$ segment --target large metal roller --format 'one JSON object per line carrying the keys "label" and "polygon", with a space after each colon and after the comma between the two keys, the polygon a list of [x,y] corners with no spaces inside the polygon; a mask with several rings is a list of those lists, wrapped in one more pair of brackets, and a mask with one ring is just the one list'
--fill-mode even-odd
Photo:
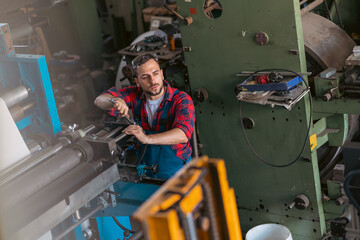
{"label": "large metal roller", "polygon": [[13,217],[13,224],[6,224],[14,229],[7,229],[7,230],[16,231],[18,227],[23,227],[25,224],[38,217],[44,212],[52,207],[60,201],[65,199],[96,176],[101,169],[101,162],[83,162],[63,175],[34,194],[25,199],[18,205],[13,207],[10,211],[6,211],[5,216]]}
{"label": "large metal roller", "polygon": [[30,156],[24,159],[18,163],[8,168],[1,172],[0,173],[0,190],[2,185],[12,181],[17,177],[23,174],[29,170],[36,167],[37,166],[58,152],[71,143],[70,141],[64,138],[60,138],[58,143],[56,145],[52,146],[45,147],[45,148],[35,152]]}
{"label": "large metal roller", "polygon": [[37,167],[30,171],[20,176],[13,181],[7,184],[0,189],[0,192],[7,193],[3,200],[3,203],[5,207],[13,206],[17,204],[21,204],[21,200],[22,201],[35,193],[50,183],[78,165],[80,164],[82,156],[81,152],[77,150],[71,149],[65,149],[41,164]]}
{"label": "large metal roller", "polygon": [[304,40],[305,50],[308,55],[323,69],[331,67],[335,67],[337,70],[341,70],[345,64],[345,60],[352,52],[353,48],[356,44],[345,31],[338,26],[334,23],[327,19],[319,15],[310,12],[303,15],[302,20]]}

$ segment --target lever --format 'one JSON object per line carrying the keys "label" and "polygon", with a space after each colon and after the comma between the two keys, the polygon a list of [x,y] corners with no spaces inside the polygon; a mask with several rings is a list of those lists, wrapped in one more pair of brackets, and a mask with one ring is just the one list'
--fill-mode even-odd
{"label": "lever", "polygon": [[185,18],[182,16],[177,12],[173,10],[166,4],[162,5],[168,10],[174,14],[181,20],[182,20],[185,25],[190,25],[193,21],[194,20],[190,17],[185,17]]}

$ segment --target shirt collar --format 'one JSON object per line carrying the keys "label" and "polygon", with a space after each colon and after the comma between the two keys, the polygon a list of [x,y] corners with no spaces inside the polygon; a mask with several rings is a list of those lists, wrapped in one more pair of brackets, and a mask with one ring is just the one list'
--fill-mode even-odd
{"label": "shirt collar", "polygon": [[[169,83],[165,80],[163,80],[164,86],[166,86],[166,90],[164,95],[164,99],[168,101],[172,101],[170,100],[172,99],[175,92],[175,89],[171,87]],[[146,97],[143,91],[141,89],[142,94],[141,95],[141,99],[145,100],[146,98]]]}

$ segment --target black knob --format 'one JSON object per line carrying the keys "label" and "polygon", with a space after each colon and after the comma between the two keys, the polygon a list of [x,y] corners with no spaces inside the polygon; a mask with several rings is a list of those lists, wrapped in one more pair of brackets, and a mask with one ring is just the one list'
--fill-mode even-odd
{"label": "black knob", "polygon": [[199,88],[194,90],[194,98],[196,101],[201,103],[208,99],[208,93],[206,89],[202,88]]}
{"label": "black knob", "polygon": [[245,129],[251,129],[253,128],[255,124],[253,120],[250,118],[243,118],[242,121]]}
{"label": "black knob", "polygon": [[309,205],[309,200],[305,195],[301,194],[302,195],[298,195],[289,206],[290,210],[291,209],[294,207],[300,210],[302,210],[306,209]]}

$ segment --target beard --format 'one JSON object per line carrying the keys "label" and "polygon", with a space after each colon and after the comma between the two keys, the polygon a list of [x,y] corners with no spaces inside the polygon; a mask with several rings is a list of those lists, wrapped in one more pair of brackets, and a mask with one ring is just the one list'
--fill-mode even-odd
{"label": "beard", "polygon": [[159,84],[156,84],[150,87],[150,88],[155,86],[159,86],[161,87],[157,90],[151,91],[152,90],[145,91],[146,94],[150,96],[156,96],[162,93],[163,88],[164,90],[164,85],[160,86]]}

